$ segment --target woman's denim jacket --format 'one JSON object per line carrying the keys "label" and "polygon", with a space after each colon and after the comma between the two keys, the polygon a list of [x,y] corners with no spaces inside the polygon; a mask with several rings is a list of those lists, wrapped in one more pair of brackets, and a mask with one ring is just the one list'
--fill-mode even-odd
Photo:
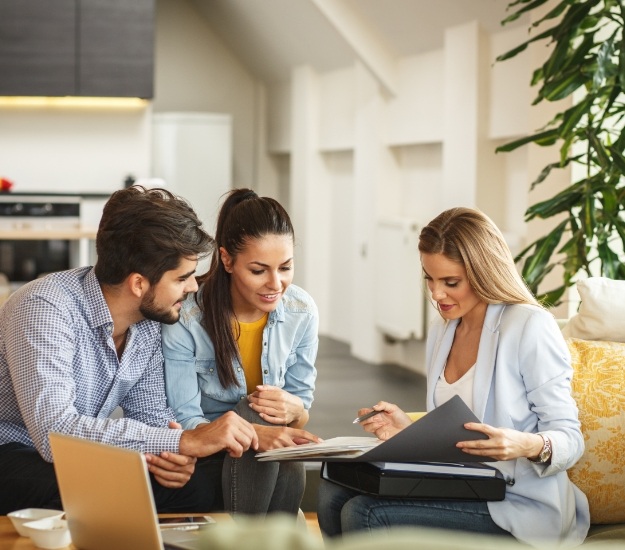
{"label": "woman's denim jacket", "polygon": [[[168,404],[175,412],[177,420],[184,429],[192,429],[202,422],[213,420],[234,408],[237,403],[246,396],[246,384],[243,370],[238,361],[234,366],[237,379],[240,385],[224,388],[219,381],[213,344],[201,323],[201,312],[193,293],[183,302],[179,323],[162,326],[162,343],[165,362],[165,375]],[[261,360],[263,384],[276,386],[302,399],[305,408],[309,409],[312,403],[316,376],[315,362],[318,348],[318,310],[313,300],[303,289],[291,284],[274,311],[270,313],[264,330]]]}

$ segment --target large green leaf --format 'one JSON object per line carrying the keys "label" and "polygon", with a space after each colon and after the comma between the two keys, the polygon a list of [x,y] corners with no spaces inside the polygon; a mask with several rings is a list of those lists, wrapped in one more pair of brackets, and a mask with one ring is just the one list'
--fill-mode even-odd
{"label": "large green leaf", "polygon": [[561,303],[561,299],[567,287],[563,285],[553,290],[546,293],[540,294],[537,295],[537,300],[541,303],[546,307],[550,307],[559,305]]}
{"label": "large green leaf", "polygon": [[558,162],[549,164],[544,168],[536,179],[532,183],[530,187],[530,192],[536,186],[542,182],[546,179],[553,169],[564,168],[568,166],[570,162],[575,160],[575,156],[574,158],[569,158],[562,162]]}
{"label": "large green leaf", "polygon": [[596,57],[596,69],[593,75],[593,88],[596,90],[600,88],[604,82],[612,74],[614,64],[612,60],[614,53],[614,41],[616,33],[613,33],[610,38],[603,42]]}
{"label": "large green leaf", "polygon": [[610,169],[611,160],[603,144],[597,135],[596,131],[594,131],[590,128],[587,128],[587,137],[592,147],[595,151],[597,155],[597,160],[600,165],[602,169],[606,170]]}
{"label": "large green leaf", "polygon": [[618,211],[618,201],[616,193],[613,187],[609,186],[605,186],[602,190],[601,193],[603,201],[603,208],[607,211],[610,216],[614,216]]}
{"label": "large green leaf", "polygon": [[552,145],[557,141],[559,133],[557,129],[552,129],[521,138],[517,140],[507,143],[496,148],[496,152],[508,152],[528,143],[538,143],[542,145]]}
{"label": "large green leaf", "polygon": [[565,228],[568,223],[568,219],[562,222],[546,236],[537,240],[534,246],[534,253],[527,258],[522,271],[524,279],[531,285],[539,278],[543,272],[560,241]]}
{"label": "large green leaf", "polygon": [[610,249],[609,245],[606,242],[598,244],[598,254],[601,261],[601,272],[602,276],[613,279],[618,278],[619,270],[623,264],[616,253]]}
{"label": "large green leaf", "polygon": [[526,222],[534,218],[538,217],[543,219],[548,218],[563,212],[568,212],[574,207],[579,204],[584,194],[583,190],[584,180],[558,193],[549,199],[542,201],[531,206],[527,210],[525,216]]}
{"label": "large green leaf", "polygon": [[586,78],[580,72],[578,67],[569,71],[568,73],[560,74],[558,78],[553,78],[539,90],[539,97],[546,99],[549,101],[557,101],[567,97],[586,83]]}
{"label": "large green leaf", "polygon": [[584,99],[572,107],[566,110],[563,115],[563,120],[561,126],[558,128],[560,137],[564,138],[564,137],[569,135],[587,113],[594,100],[593,95],[587,95]]}
{"label": "large green leaf", "polygon": [[[549,0],[533,0],[526,6],[520,9],[516,12],[512,14],[502,21],[502,26],[517,19],[524,13],[531,10],[536,8],[547,2]],[[516,5],[520,2],[512,2],[509,7]]]}
{"label": "large green leaf", "polygon": [[565,0],[561,2],[542,17],[533,23],[532,26],[536,27],[548,20],[558,18],[569,6],[569,2]]}
{"label": "large green leaf", "polygon": [[585,235],[588,240],[592,239],[595,232],[595,196],[588,194],[584,198],[584,202],[581,209],[579,218]]}
{"label": "large green leaf", "polygon": [[535,36],[509,51],[503,54],[499,55],[496,59],[496,61],[503,61],[511,58],[515,56],[519,53],[523,51],[531,44],[537,41],[547,38],[551,37],[555,31],[557,27],[555,27]]}

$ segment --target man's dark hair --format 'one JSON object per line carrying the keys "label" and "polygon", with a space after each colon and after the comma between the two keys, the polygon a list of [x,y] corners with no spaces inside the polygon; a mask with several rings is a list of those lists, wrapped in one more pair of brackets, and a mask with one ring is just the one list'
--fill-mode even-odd
{"label": "man's dark hair", "polygon": [[182,258],[205,257],[212,249],[213,239],[203,230],[201,222],[192,208],[185,200],[164,189],[146,189],[138,185],[114,192],[104,207],[96,239],[97,262],[95,268],[95,274],[101,284],[117,285],[132,273],[139,273],[147,278],[151,285],[158,283],[165,272],[176,268]]}

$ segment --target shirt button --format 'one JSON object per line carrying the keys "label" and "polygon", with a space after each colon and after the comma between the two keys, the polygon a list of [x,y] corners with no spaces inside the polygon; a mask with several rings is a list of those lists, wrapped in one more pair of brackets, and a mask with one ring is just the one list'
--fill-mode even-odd
{"label": "shirt button", "polygon": [[246,397],[244,396],[242,396],[241,395],[240,400],[242,400]]}
{"label": "shirt button", "polygon": [[241,372],[241,368],[239,366],[237,369],[238,372]]}
{"label": "shirt button", "polygon": [[211,368],[210,367],[209,372],[213,372],[214,370],[215,369]]}
{"label": "shirt button", "polygon": [[264,342],[263,345],[266,346],[267,346],[267,342]]}
{"label": "shirt button", "polygon": [[268,374],[268,370],[266,368],[264,371],[264,374]]}

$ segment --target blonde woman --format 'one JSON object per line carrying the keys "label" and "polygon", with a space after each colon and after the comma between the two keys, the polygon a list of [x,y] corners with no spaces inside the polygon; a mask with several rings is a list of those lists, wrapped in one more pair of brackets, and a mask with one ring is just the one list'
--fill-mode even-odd
{"label": "blonde woman", "polygon": [[[325,535],[333,536],[347,531],[406,525],[425,526],[510,536],[531,544],[547,542],[573,545],[583,542],[589,526],[589,511],[586,496],[569,481],[566,472],[582,455],[584,447],[576,406],[570,391],[572,370],[567,346],[552,315],[538,304],[517,273],[511,253],[496,225],[480,211],[466,208],[454,208],[439,215],[421,231],[419,243],[424,278],[441,318],[428,332],[426,362],[428,378],[427,389],[427,409],[433,409],[458,394],[482,422],[465,424],[465,429],[486,434],[487,439],[457,442],[457,446],[468,454],[496,458],[495,465],[508,482],[505,500],[495,502],[457,501],[430,501],[407,499],[386,499],[363,495],[325,482],[320,487],[319,520]],[[380,402],[372,408],[383,412],[362,423],[364,429],[387,440],[411,423],[409,417],[394,404]],[[360,415],[372,409],[360,409]]]}

